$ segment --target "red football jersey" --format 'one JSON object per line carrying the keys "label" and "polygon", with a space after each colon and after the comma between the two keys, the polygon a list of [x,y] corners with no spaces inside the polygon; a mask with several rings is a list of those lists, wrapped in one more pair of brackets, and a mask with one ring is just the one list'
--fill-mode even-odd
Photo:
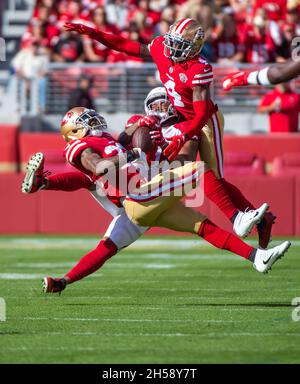
{"label": "red football jersey", "polygon": [[283,93],[279,91],[275,88],[275,89],[265,95],[260,102],[260,106],[269,106],[274,103],[277,98],[278,102],[280,99],[280,106],[278,111],[272,111],[269,115],[270,132],[298,132],[299,119],[300,105],[300,95],[296,93],[292,92],[287,92]]}
{"label": "red football jersey", "polygon": [[[76,168],[90,177],[94,183],[97,180],[101,181],[101,176],[99,177],[95,176],[92,172],[84,168],[81,163],[81,154],[85,149],[90,148],[98,154],[102,158],[109,158],[117,155],[126,152],[125,148],[119,144],[109,133],[103,133],[101,137],[92,136],[88,136],[81,139],[71,141],[65,148],[64,153],[67,161]],[[121,206],[120,199],[124,194],[122,191],[124,187],[119,185],[119,176],[117,172],[115,181],[109,184],[104,177],[103,188],[107,194],[107,197],[115,204],[120,207]],[[129,173],[126,166],[124,172],[128,173],[128,182],[134,174],[132,171]],[[126,184],[125,189],[128,188]]]}
{"label": "red football jersey", "polygon": [[152,41],[148,46],[150,52],[159,72],[160,78],[166,89],[170,100],[173,105],[181,114],[185,119],[189,120],[193,119],[195,114],[193,106],[193,87],[205,84],[211,84],[213,80],[213,73],[212,66],[200,55],[183,62],[175,63],[164,55],[164,44],[163,46],[164,36],[159,36]]}

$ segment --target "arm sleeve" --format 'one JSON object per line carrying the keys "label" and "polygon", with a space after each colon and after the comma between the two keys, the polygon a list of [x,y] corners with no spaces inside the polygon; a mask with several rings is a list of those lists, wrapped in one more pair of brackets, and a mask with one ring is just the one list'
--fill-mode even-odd
{"label": "arm sleeve", "polygon": [[140,57],[140,53],[141,43],[134,41],[128,39],[115,34],[103,32],[99,30],[91,28],[89,35],[92,38],[100,42],[109,48],[115,50],[119,52],[123,52],[129,55],[136,56]]}
{"label": "arm sleeve", "polygon": [[211,100],[205,101],[194,101],[193,104],[195,113],[195,117],[191,120],[188,120],[174,125],[177,129],[186,134],[191,140],[194,136],[198,137],[202,129],[205,125],[209,119],[217,109]]}

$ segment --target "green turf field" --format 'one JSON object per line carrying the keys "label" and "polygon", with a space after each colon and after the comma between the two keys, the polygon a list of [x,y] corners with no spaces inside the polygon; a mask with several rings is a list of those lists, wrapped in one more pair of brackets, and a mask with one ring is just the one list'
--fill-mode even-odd
{"label": "green turf field", "polygon": [[68,288],[60,295],[42,295],[40,278],[46,275],[58,276],[68,271],[79,258],[97,244],[96,238],[39,238],[2,238],[0,240],[0,297],[5,299],[7,307],[7,322],[0,322],[0,363],[300,363],[300,321],[292,321],[292,299],[300,296],[300,241],[296,240],[284,258],[277,263],[269,274],[263,275],[255,271],[249,262],[228,253],[219,251],[196,240],[168,238],[163,240],[147,238],[108,261],[102,269],[92,276]]}

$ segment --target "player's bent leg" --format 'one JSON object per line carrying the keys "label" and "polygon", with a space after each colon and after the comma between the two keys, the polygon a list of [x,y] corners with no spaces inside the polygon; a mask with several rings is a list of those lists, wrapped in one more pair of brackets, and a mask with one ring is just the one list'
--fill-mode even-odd
{"label": "player's bent leg", "polygon": [[251,255],[255,256],[256,249],[252,247],[247,244],[234,235],[218,227],[213,223],[207,219],[202,224],[198,232],[198,235],[216,247],[222,249],[224,249],[241,256],[245,258],[245,259],[249,259]]}
{"label": "player's bent leg", "polygon": [[204,174],[204,193],[226,216],[230,221],[237,215],[238,211],[237,207],[235,206],[221,180],[223,176],[223,141],[224,119],[222,113],[218,111],[212,117],[202,129],[199,147],[201,160],[205,163],[206,170]]}
{"label": "player's bent leg", "polygon": [[[236,234],[241,237],[245,237],[250,233],[254,226],[259,224],[264,217],[262,225],[257,227],[259,236],[259,244],[261,248],[266,248],[271,238],[271,230],[273,222],[267,214],[266,203],[257,209],[253,205],[242,193],[238,188],[224,179],[223,170],[223,145],[224,117],[219,110],[209,121],[207,125],[203,128],[200,145],[200,152],[202,160],[205,162],[209,170],[204,173],[204,191],[206,196],[212,200],[233,223],[233,227]],[[247,208],[249,211],[245,212]]]}
{"label": "player's bent leg", "polygon": [[259,272],[265,273],[269,271],[274,263],[284,256],[291,244],[287,241],[278,246],[268,250],[256,249],[250,246],[234,235],[218,227],[207,219],[203,214],[185,206],[182,202],[177,202],[169,210],[164,212],[157,220],[154,224],[154,226],[163,227],[181,232],[188,232],[196,234],[216,247],[220,249],[226,250],[241,256],[246,259],[252,262],[255,269]]}
{"label": "player's bent leg", "polygon": [[258,272],[267,273],[275,263],[284,256],[291,244],[288,240],[279,245],[268,250],[256,249],[250,246],[235,236],[222,229],[217,227],[207,219],[202,225],[199,232],[199,236],[203,237],[204,239],[220,249],[225,249],[239,255],[252,262],[254,267]]}
{"label": "player's bent leg", "polygon": [[121,214],[114,218],[107,229],[104,235],[104,238],[108,238],[115,244],[119,251],[124,248],[135,242],[139,238],[150,228],[148,227],[144,227],[136,225],[130,220],[126,214],[125,209]]}
{"label": "player's bent leg", "polygon": [[218,179],[223,177],[223,144],[224,122],[224,118],[222,113],[218,110],[211,118],[206,125],[202,128],[200,141],[199,148],[201,160],[205,162],[207,169],[211,169],[214,173]]}
{"label": "player's bent leg", "polygon": [[161,214],[169,209],[193,189],[197,186],[201,172],[198,164],[194,162],[191,162],[184,165],[164,172],[156,176],[148,182],[143,184],[136,193],[129,193],[123,203],[124,207],[129,218],[135,225],[144,226],[153,226],[153,224]]}
{"label": "player's bent leg", "polygon": [[183,202],[177,201],[167,210],[160,215],[153,224],[153,226],[166,228],[180,232],[186,232],[194,234],[198,234],[200,228],[202,224],[206,219],[206,216],[200,212],[193,209],[185,206]]}
{"label": "player's bent leg", "polygon": [[124,210],[122,213],[113,219],[106,232],[103,238],[97,247],[86,255],[65,275],[63,279],[54,279],[50,277],[45,277],[43,280],[43,289],[44,293],[52,293],[61,292],[67,285],[79,280],[93,273],[100,268],[106,261],[117,253],[123,248],[128,246],[137,240],[148,228],[135,226],[127,217]]}
{"label": "player's bent leg", "polygon": [[[80,259],[80,261],[62,278],[57,278],[45,277],[43,280],[43,293],[57,293],[62,291],[67,285],[79,280],[91,274],[97,270],[111,257],[116,254],[118,250],[114,243],[109,239],[102,239],[96,248]],[[54,285],[55,289],[52,289]]]}

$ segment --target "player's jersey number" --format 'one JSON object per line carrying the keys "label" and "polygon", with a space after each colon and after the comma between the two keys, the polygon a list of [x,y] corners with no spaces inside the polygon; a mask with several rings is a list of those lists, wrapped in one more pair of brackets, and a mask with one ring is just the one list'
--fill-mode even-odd
{"label": "player's jersey number", "polygon": [[175,83],[173,80],[169,80],[165,83],[165,87],[169,96],[174,100],[174,106],[183,107],[184,107],[184,103],[182,102],[181,97],[175,89]]}

